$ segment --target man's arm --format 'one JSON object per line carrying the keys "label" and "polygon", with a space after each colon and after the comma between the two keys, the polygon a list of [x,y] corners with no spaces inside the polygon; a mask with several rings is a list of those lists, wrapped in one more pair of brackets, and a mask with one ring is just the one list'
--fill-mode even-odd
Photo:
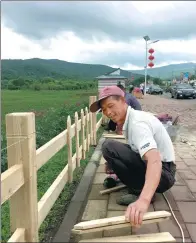
{"label": "man's arm", "polygon": [[142,191],[139,198],[143,200],[145,200],[150,204],[152,198],[159,184],[161,176],[162,168],[162,164],[160,155],[156,148],[151,150],[147,151],[143,157],[146,162],[147,160],[147,167],[145,179],[145,183]]}
{"label": "man's arm", "polygon": [[139,102],[136,97],[135,97],[132,95],[128,93],[127,93],[125,97],[126,101],[126,103],[134,109],[137,110],[142,110],[141,106]]}
{"label": "man's arm", "polygon": [[141,225],[143,219],[143,215],[147,212],[152,198],[159,184],[160,179],[162,170],[162,164],[160,155],[157,149],[157,145],[154,139],[153,134],[152,128],[145,123],[140,121],[135,127],[132,134],[135,144],[139,151],[141,157],[146,161],[147,165],[145,180],[144,186],[138,200],[135,202],[129,205],[126,211],[125,216],[128,221],[135,225]]}

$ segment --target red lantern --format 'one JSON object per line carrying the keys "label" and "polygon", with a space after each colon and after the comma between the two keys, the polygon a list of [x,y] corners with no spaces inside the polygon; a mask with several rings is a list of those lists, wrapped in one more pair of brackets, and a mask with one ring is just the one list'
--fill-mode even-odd
{"label": "red lantern", "polygon": [[151,53],[151,55],[154,51],[155,50],[151,48],[150,50],[149,48],[149,53]]}
{"label": "red lantern", "polygon": [[153,57],[155,56],[151,55],[149,56],[149,60],[153,61],[152,60],[155,58]]}
{"label": "red lantern", "polygon": [[147,65],[152,68],[154,65],[155,64],[151,62]]}

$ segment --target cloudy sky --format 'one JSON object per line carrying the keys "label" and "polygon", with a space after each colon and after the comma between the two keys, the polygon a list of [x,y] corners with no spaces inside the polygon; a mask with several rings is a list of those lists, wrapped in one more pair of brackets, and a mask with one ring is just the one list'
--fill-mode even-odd
{"label": "cloudy sky", "polygon": [[160,1],[155,2],[147,1],[137,1],[132,2],[128,1],[98,1],[80,1],[54,1],[37,1],[9,2],[5,1],[1,3],[2,18],[1,21],[1,59],[24,59],[31,58],[58,59],[73,62],[89,63],[94,64],[105,64],[114,67],[120,67],[126,69],[140,69],[144,67],[145,63],[145,42],[142,36],[149,35],[151,41],[160,40],[159,42],[149,45],[155,49],[155,67],[173,63],[190,62],[196,62],[196,1],[184,1],[180,2]]}

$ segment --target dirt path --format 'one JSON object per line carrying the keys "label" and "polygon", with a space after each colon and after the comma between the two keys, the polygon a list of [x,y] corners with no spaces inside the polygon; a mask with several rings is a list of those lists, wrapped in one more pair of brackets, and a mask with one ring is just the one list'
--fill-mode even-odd
{"label": "dirt path", "polygon": [[147,96],[143,99],[139,100],[142,106],[143,110],[149,111],[155,113],[167,113],[175,117],[176,115],[180,115],[180,125],[187,128],[191,130],[196,130],[196,100],[186,99],[182,100],[172,99],[166,96],[146,95]]}

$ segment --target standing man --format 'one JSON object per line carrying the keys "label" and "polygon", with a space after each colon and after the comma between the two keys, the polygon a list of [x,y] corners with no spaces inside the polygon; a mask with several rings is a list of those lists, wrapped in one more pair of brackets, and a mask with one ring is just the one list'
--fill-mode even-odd
{"label": "standing man", "polygon": [[[133,108],[133,109],[138,110],[142,110],[141,106],[136,97],[131,94],[126,92],[126,90],[122,84],[118,84],[117,87],[118,87],[124,92],[124,96],[127,104]],[[110,120],[108,124],[107,130],[110,130],[115,131],[116,129],[117,124],[111,120]]]}
{"label": "standing man", "polygon": [[114,122],[123,125],[123,132],[129,144],[125,144],[108,138],[103,144],[102,149],[103,156],[121,182],[127,186],[129,190],[129,194],[123,196],[116,202],[128,206],[125,215],[127,220],[136,225],[141,225],[144,213],[146,213],[155,193],[163,193],[169,189],[174,185],[176,169],[174,148],[171,140],[164,126],[156,117],[149,113],[132,109],[126,102],[123,91],[119,88],[115,86],[108,86],[101,90],[98,101],[94,102],[90,107],[90,112],[95,112],[101,108],[104,114]]}
{"label": "standing man", "polygon": [[140,89],[143,95],[144,95],[144,84],[142,84],[144,83],[140,84]]}

